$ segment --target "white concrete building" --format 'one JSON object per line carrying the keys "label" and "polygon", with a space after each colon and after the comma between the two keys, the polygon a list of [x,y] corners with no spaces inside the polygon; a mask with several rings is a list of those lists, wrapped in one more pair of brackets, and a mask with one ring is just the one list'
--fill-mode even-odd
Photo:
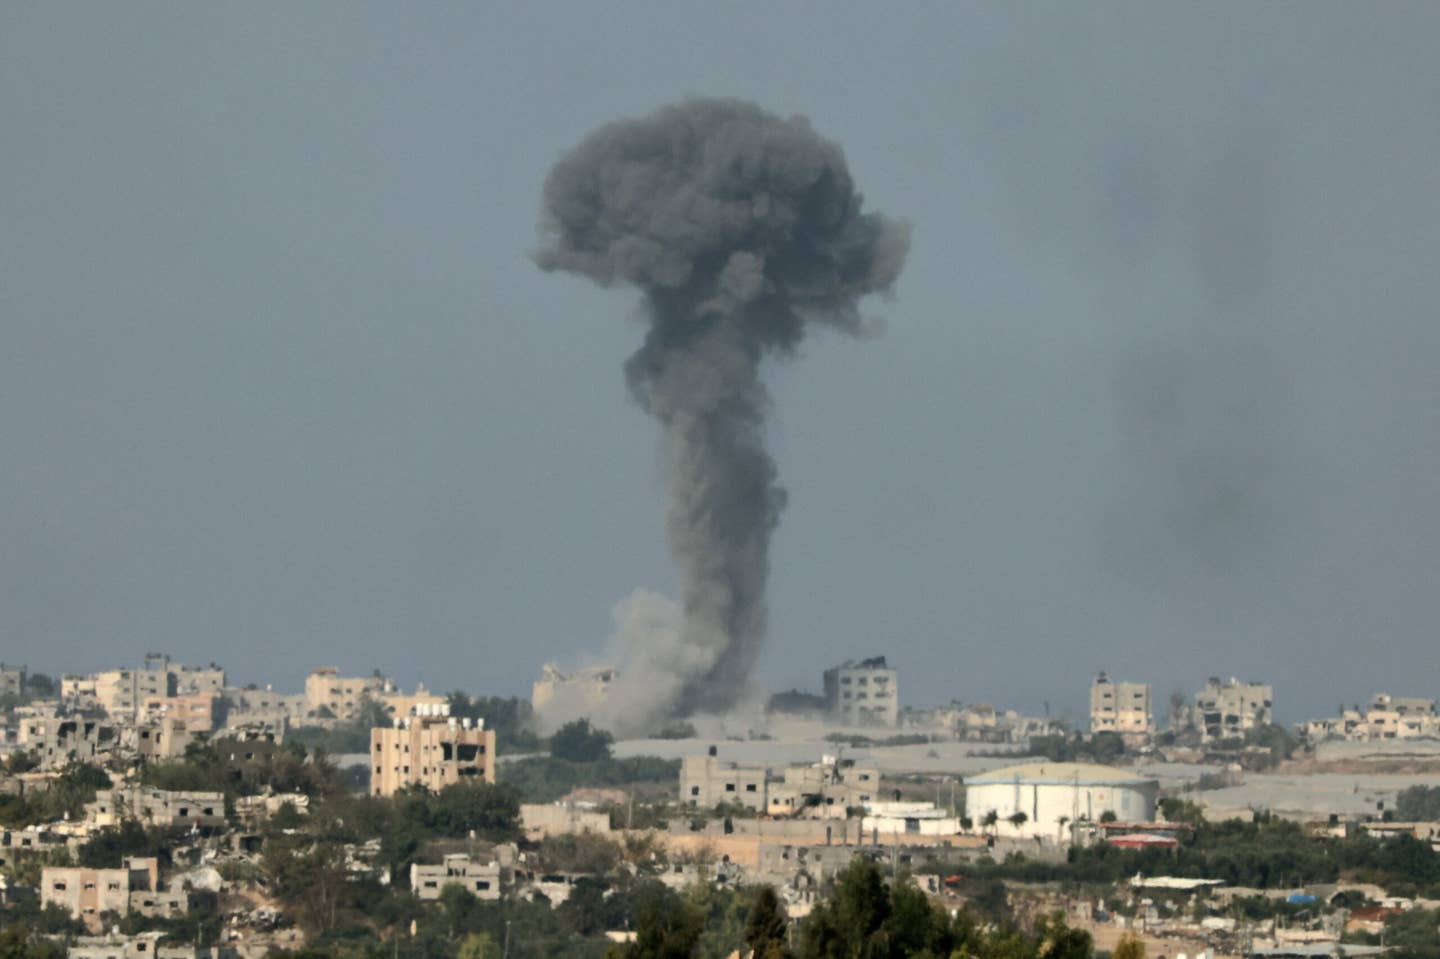
{"label": "white concrete building", "polygon": [[[991,812],[996,814],[995,830],[999,835],[1046,838],[1058,841],[1067,834],[1067,823],[1100,820],[1107,812],[1126,822],[1154,821],[1159,782],[1118,768],[1082,763],[1057,763],[1044,761],[997,769],[966,780],[966,815],[979,827]],[[1018,813],[1025,817],[1017,827],[1009,821]]]}

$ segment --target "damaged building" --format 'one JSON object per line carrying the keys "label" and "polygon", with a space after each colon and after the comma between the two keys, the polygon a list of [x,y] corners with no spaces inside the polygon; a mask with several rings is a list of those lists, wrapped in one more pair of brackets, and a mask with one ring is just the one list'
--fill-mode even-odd
{"label": "damaged building", "polygon": [[378,727],[371,730],[371,793],[375,796],[391,796],[405,787],[418,784],[437,792],[445,786],[460,782],[495,782],[495,732],[483,728],[483,720],[458,719],[449,715],[449,706],[422,705],[416,707],[413,715],[395,718],[393,727]]}

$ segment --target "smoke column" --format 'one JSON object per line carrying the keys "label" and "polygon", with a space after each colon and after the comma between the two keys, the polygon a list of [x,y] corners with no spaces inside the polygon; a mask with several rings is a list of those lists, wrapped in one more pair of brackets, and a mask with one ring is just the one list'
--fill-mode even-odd
{"label": "smoke column", "polygon": [[744,695],[765,635],[769,542],[786,498],[762,435],[768,398],[759,370],[764,355],[792,353],[810,323],[859,332],[859,298],[892,288],[910,246],[908,225],[862,209],[840,147],[814,133],[804,117],[779,118],[750,103],[725,99],[688,99],[642,118],[617,121],[596,129],[556,164],[545,181],[538,266],[585,276],[602,286],[628,285],[640,289],[650,326],[643,344],[624,367],[633,396],[660,424],[669,486],[668,541],[682,579],[680,636],[669,681],[650,685],[653,714],[724,711]]}

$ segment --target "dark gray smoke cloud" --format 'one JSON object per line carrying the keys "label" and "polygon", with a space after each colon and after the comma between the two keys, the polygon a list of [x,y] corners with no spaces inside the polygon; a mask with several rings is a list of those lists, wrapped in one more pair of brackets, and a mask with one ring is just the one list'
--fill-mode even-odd
{"label": "dark gray smoke cloud", "polygon": [[840,148],[814,133],[805,117],[780,118],[750,103],[723,99],[689,99],[642,118],[609,123],[590,134],[555,166],[545,182],[540,267],[583,275],[604,286],[629,285],[642,291],[651,329],[625,368],[634,398],[662,425],[671,496],[667,525],[670,547],[682,577],[684,676],[665,691],[656,711],[721,711],[744,694],[765,634],[769,542],[786,498],[762,435],[768,396],[759,372],[763,356],[792,352],[810,323],[860,332],[859,298],[892,288],[910,246],[907,225],[863,210]]}

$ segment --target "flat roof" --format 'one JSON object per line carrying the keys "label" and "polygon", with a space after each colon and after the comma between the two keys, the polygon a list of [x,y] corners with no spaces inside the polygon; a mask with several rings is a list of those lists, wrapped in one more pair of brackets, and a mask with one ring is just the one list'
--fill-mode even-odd
{"label": "flat roof", "polygon": [[1139,775],[1123,769],[1091,763],[1074,763],[1041,761],[995,769],[967,779],[966,786],[1008,784],[1016,782],[1036,784],[1079,785],[1120,785],[1135,786],[1159,783],[1156,779]]}

